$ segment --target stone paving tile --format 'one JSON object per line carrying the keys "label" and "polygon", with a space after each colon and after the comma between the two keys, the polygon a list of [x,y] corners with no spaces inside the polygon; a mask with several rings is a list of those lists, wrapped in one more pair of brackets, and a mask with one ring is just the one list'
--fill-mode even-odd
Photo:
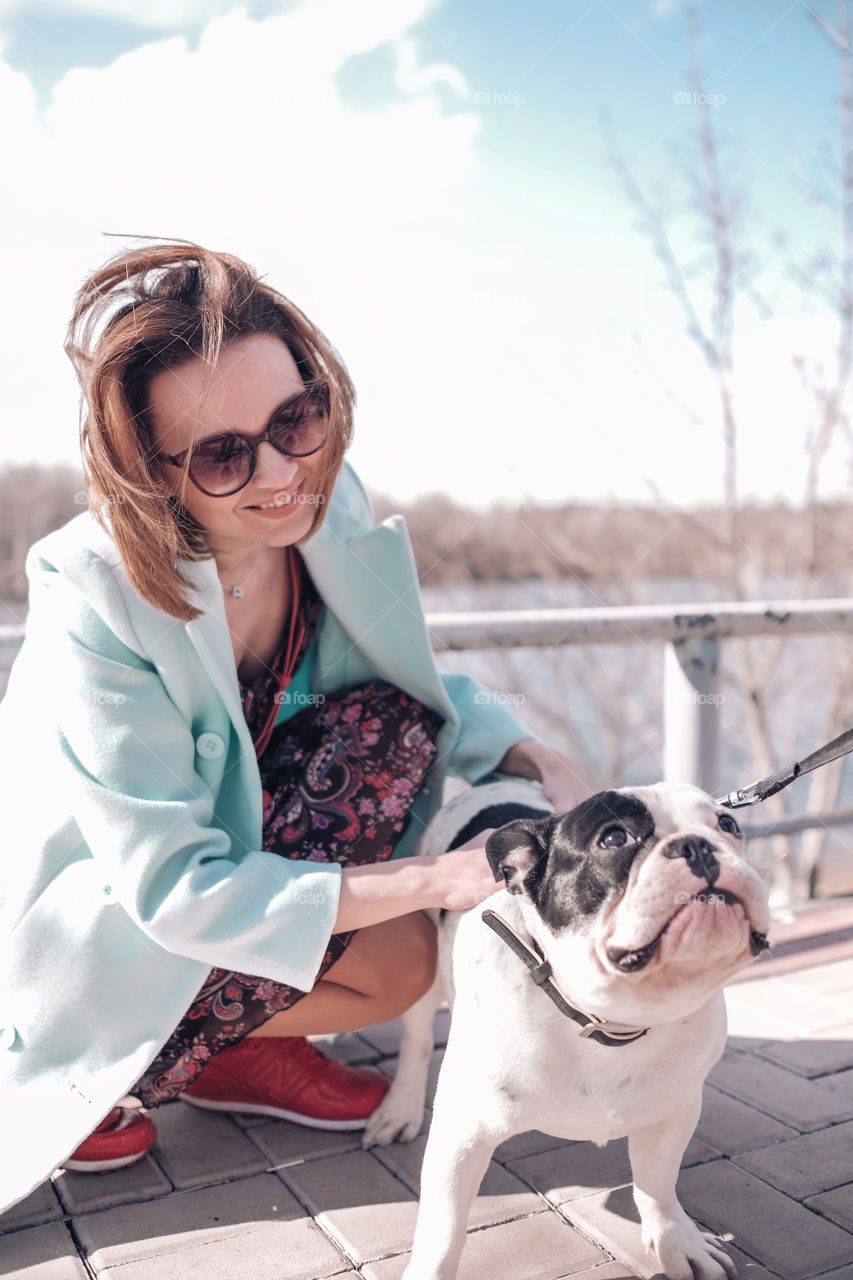
{"label": "stone paving tile", "polygon": [[249,1233],[229,1239],[226,1245],[220,1242],[196,1244],[172,1253],[109,1266],[98,1272],[98,1280],[212,1280],[245,1280],[248,1275],[254,1280],[321,1280],[334,1276],[336,1280],[357,1276],[315,1223],[306,1218],[280,1225],[275,1241]]}
{"label": "stone paving tile", "polygon": [[714,1230],[730,1233],[747,1254],[758,1259],[786,1280],[799,1280],[850,1262],[853,1237],[727,1160],[721,1160],[682,1171],[678,1184],[678,1194],[685,1210]]}
{"label": "stone paving tile", "polygon": [[853,1264],[837,1269],[828,1272],[824,1272],[820,1274],[819,1280],[853,1280]]}
{"label": "stone paving tile", "polygon": [[281,1258],[300,1258],[306,1249],[323,1262],[317,1275],[328,1275],[352,1267],[308,1219],[304,1210],[275,1175],[262,1174],[231,1183],[171,1195],[162,1199],[97,1211],[74,1219],[74,1229],[99,1279],[140,1280],[149,1276],[216,1276],[218,1280],[244,1280],[247,1273],[257,1280],[281,1280]]}
{"label": "stone paving tile", "polygon": [[737,1267],[737,1280],[780,1280],[777,1273],[771,1271],[759,1262],[750,1258],[739,1249],[730,1240],[723,1240],[723,1247],[735,1263]]}
{"label": "stone paving tile", "polygon": [[358,1034],[360,1038],[379,1051],[382,1056],[390,1056],[399,1053],[400,1039],[402,1030],[400,1018],[383,1023],[374,1025],[360,1030]]}
{"label": "stone paving tile", "polygon": [[[725,989],[728,1029],[729,1035],[736,1040],[743,1037],[755,1042],[764,1040],[785,1039],[791,1035],[792,1029],[796,1025],[798,1034],[803,1032],[803,1027],[781,1008],[763,1003],[760,991],[753,992],[749,987],[739,985]],[[769,992],[777,978],[760,984],[764,991]],[[813,1034],[816,1029],[812,1027],[807,1034]]]}
{"label": "stone paving tile", "polygon": [[[556,1280],[560,1277],[571,1276],[602,1280],[629,1280],[634,1273],[617,1268],[596,1266],[608,1262],[607,1255],[561,1219],[556,1213],[548,1212],[531,1217],[469,1233],[462,1255],[458,1276],[461,1280]],[[359,1268],[365,1280],[399,1280],[409,1260],[409,1254],[369,1262]]]}
{"label": "stone paving tile", "polygon": [[149,1154],[143,1159],[128,1167],[96,1174],[62,1171],[54,1175],[53,1185],[67,1213],[77,1213],[154,1198],[170,1193],[173,1186]]}
{"label": "stone paving tile", "polygon": [[501,1163],[546,1151],[573,1145],[571,1140],[561,1139],[534,1130],[516,1135],[502,1143],[496,1148],[495,1157]]}
{"label": "stone paving tile", "polygon": [[617,1187],[631,1181],[631,1176],[626,1139],[620,1139],[600,1148],[588,1142],[578,1143],[566,1148],[541,1153],[509,1162],[506,1167],[548,1198],[552,1203],[560,1205],[572,1200],[609,1188]]}
{"label": "stone paving tile", "polygon": [[[837,1188],[808,1200],[807,1204],[847,1230],[853,1233],[853,1184]],[[851,1237],[850,1247],[851,1257],[853,1259],[853,1237]]]}
{"label": "stone paving tile", "polygon": [[853,1121],[845,1123],[780,1142],[772,1146],[740,1155],[735,1162],[741,1167],[757,1175],[778,1189],[800,1200],[848,1183],[853,1183]]}
{"label": "stone paving tile", "polygon": [[570,1222],[594,1239],[620,1263],[641,1275],[648,1275],[646,1250],[642,1244],[639,1218],[633,1199],[631,1186],[625,1186],[568,1202],[560,1209]]}
{"label": "stone paving tile", "polygon": [[797,1130],[716,1089],[713,1085],[706,1084],[704,1089],[702,1110],[696,1134],[699,1139],[703,1139],[725,1154],[732,1155],[764,1146],[798,1134]]}
{"label": "stone paving tile", "polygon": [[785,975],[785,981],[809,993],[834,996],[853,993],[853,959],[845,959],[822,965],[816,969],[802,969]]}
{"label": "stone paving tile", "polygon": [[853,1067],[853,1035],[842,1036],[840,1029],[834,1027],[815,1033],[811,1038],[785,1041],[775,1041],[759,1044],[754,1051],[758,1057],[764,1058],[800,1075],[811,1078]]}
{"label": "stone paving tile", "polygon": [[378,1049],[355,1033],[326,1038],[315,1038],[314,1042],[319,1050],[331,1058],[348,1064],[371,1065],[375,1064],[382,1055]]}
{"label": "stone paving tile", "polygon": [[709,1081],[719,1088],[801,1131],[810,1131],[849,1117],[853,1096],[845,1097],[846,1092],[853,1094],[853,1071],[849,1082],[844,1081],[846,1073],[817,1080],[806,1080],[770,1062],[756,1058],[753,1054],[736,1053],[729,1050],[710,1072]]}
{"label": "stone paving tile", "polygon": [[320,1224],[357,1264],[408,1249],[413,1236],[418,1203],[413,1193],[369,1152],[356,1152],[323,1160],[313,1161],[279,1170],[277,1175],[295,1194]]}
{"label": "stone paving tile", "polygon": [[251,1140],[266,1158],[265,1168],[286,1166],[362,1149],[362,1135],[360,1131],[353,1132],[321,1130],[265,1117],[265,1123],[254,1126],[248,1131]]}
{"label": "stone paving tile", "polygon": [[[838,1023],[841,1019],[837,995],[823,995],[812,987],[808,989],[789,983],[786,976],[739,984],[727,988],[725,993],[731,1033],[738,1035],[762,1036],[759,1026],[780,1023],[780,1038],[784,1038],[795,1025],[799,1035],[810,1035],[815,1031]],[[758,1025],[744,1025],[745,1015],[759,1019]]]}
{"label": "stone paving tile", "polygon": [[40,1185],[28,1196],[13,1206],[0,1216],[0,1233],[20,1228],[24,1226],[40,1224],[59,1219],[63,1216],[62,1209],[49,1180]]}
{"label": "stone paving tile", "polygon": [[696,1134],[693,1135],[682,1157],[681,1167],[686,1167],[719,1158],[721,1153],[719,1149],[711,1145]]}
{"label": "stone paving tile", "polygon": [[187,1104],[176,1103],[159,1108],[157,1118],[158,1140],[153,1153],[158,1163],[177,1189],[185,1189],[263,1171],[269,1162],[242,1130],[225,1114],[212,1111],[202,1111]]}
{"label": "stone paving tile", "polygon": [[80,1259],[70,1234],[64,1224],[51,1222],[45,1225],[21,1230],[4,1238],[0,1244],[0,1274],[7,1280],[87,1280],[87,1273]]}
{"label": "stone paving tile", "polygon": [[[470,1212],[469,1227],[481,1226],[545,1211],[546,1207],[543,1201],[513,1174],[499,1164],[492,1162],[486,1172]],[[415,1194],[419,1195],[421,1166],[427,1135],[421,1135],[411,1143],[372,1148],[372,1153]]]}

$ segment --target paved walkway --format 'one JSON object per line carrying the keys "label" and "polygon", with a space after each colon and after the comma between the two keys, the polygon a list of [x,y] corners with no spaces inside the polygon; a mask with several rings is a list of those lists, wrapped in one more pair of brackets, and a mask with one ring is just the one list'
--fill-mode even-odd
{"label": "paved walkway", "polygon": [[[261,1118],[234,1119],[175,1104],[156,1113],[160,1139],[152,1154],[131,1169],[100,1175],[59,1174],[0,1220],[0,1275],[16,1280],[248,1280],[399,1280],[413,1231],[423,1135],[413,1144],[362,1152],[358,1137],[333,1135]],[[775,951],[728,989],[730,1037],[728,1052],[710,1075],[700,1127],[686,1154],[679,1185],[684,1207],[708,1227],[726,1233],[743,1277],[755,1280],[853,1279],[853,899],[814,909],[775,929]],[[634,1276],[638,1233],[630,1196],[625,1142],[599,1149],[530,1132],[499,1148],[475,1205],[460,1280],[625,1280]],[[399,1032],[396,1024],[384,1024],[338,1041],[334,1053],[392,1071]],[[438,1040],[446,1034],[447,1012],[438,1017]]]}

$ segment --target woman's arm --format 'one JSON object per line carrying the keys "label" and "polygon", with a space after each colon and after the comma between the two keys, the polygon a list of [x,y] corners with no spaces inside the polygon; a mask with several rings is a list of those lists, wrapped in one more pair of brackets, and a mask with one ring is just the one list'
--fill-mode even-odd
{"label": "woman's arm", "polygon": [[529,737],[516,742],[506,753],[497,767],[498,771],[538,781],[542,784],[543,792],[558,813],[567,812],[590,794],[591,789],[577,763],[536,738]]}
{"label": "woman's arm", "polygon": [[456,850],[439,856],[415,856],[397,861],[343,869],[338,911],[333,930],[337,933],[378,923],[419,909],[432,908],[463,910],[477,905],[496,891],[498,887],[485,855],[485,842],[490,832],[485,830],[472,841]]}

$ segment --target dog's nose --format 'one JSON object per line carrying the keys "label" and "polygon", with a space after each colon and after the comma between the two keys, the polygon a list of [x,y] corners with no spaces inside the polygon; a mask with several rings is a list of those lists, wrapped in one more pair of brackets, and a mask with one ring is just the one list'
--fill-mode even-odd
{"label": "dog's nose", "polygon": [[713,885],[721,870],[712,844],[702,837],[687,836],[674,841],[663,850],[665,856],[671,858],[684,857],[693,874]]}

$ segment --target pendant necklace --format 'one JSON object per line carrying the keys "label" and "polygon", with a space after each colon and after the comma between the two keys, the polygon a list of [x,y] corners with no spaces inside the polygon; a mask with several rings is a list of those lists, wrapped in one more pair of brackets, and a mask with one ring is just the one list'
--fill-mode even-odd
{"label": "pendant necklace", "polygon": [[[238,584],[227,589],[232,598],[239,599],[244,597],[245,594],[244,585]],[[277,503],[280,497],[286,500],[287,491],[283,491],[274,495],[273,501]]]}

